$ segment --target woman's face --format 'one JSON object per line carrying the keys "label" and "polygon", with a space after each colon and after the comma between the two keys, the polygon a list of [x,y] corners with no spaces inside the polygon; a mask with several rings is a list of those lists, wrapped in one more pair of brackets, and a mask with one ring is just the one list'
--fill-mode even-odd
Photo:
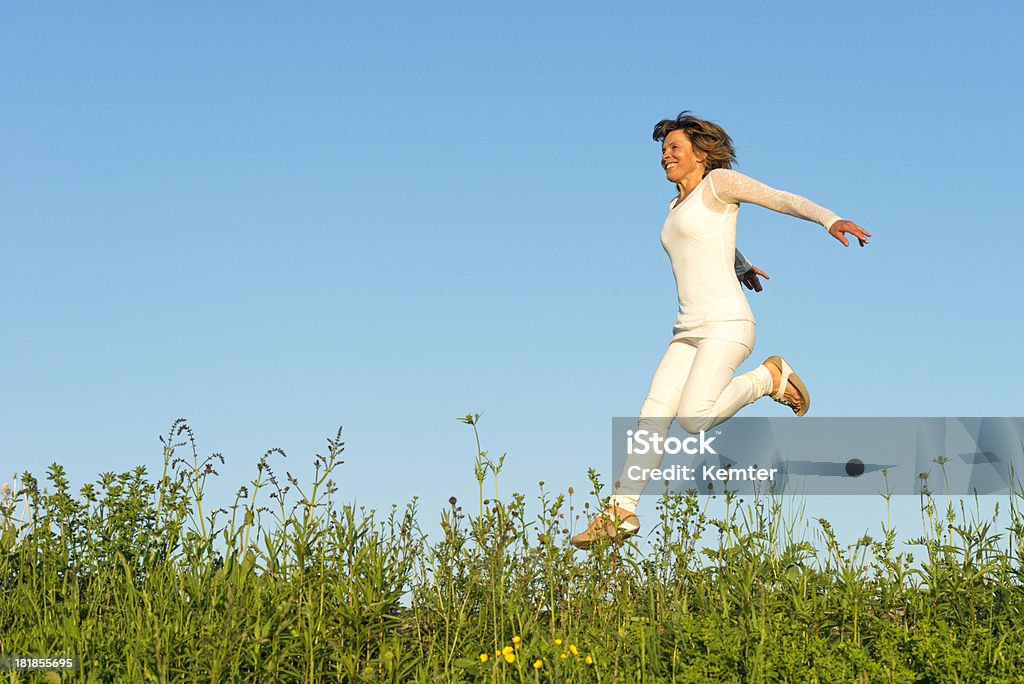
{"label": "woman's face", "polygon": [[703,163],[705,156],[701,154],[699,161],[686,134],[681,130],[674,130],[667,134],[662,143],[662,151],[661,164],[666,173],[666,179],[674,183],[678,183],[699,168],[700,172],[698,179],[703,176]]}

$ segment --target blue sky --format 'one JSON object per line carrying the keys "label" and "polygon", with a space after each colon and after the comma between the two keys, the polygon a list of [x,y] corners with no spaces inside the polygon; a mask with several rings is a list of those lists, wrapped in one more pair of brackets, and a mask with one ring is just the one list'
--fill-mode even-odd
{"label": "blue sky", "polygon": [[[221,451],[228,460],[212,493],[227,502],[268,447],[283,447],[291,470],[301,474],[339,424],[345,427],[347,462],[338,474],[342,497],[379,508],[420,496],[427,522],[451,495],[474,497],[472,432],[454,418],[479,411],[485,448],[507,455],[503,490],[586,489],[585,469],[597,466],[610,481],[610,418],[636,414],[671,332],[675,311],[673,277],[657,236],[673,189],[661,176],[652,124],[685,108],[724,125],[736,142],[740,171],[825,205],[875,234],[869,248],[845,250],[815,225],[747,206],[739,216],[739,247],[773,278],[751,301],[758,320],[758,345],[744,369],[782,352],[810,383],[818,416],[1024,415],[1020,391],[1017,238],[1021,199],[1020,5],[997,2],[974,14],[944,3],[902,3],[895,7],[797,3],[602,3],[430,4],[105,4],[99,7],[21,3],[0,9],[0,153],[0,220],[5,321],[0,339],[0,479],[60,461],[80,483],[103,471],[160,466],[159,436],[177,416],[188,417],[203,452]],[[869,525],[878,502],[811,500],[807,508],[852,537]],[[785,415],[784,408],[762,400],[743,415]],[[898,513],[909,529],[919,518],[916,501],[906,500]]]}

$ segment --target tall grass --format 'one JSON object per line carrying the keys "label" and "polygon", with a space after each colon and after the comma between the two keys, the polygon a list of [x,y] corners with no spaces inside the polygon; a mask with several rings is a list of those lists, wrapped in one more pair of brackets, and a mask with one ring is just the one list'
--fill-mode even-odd
{"label": "tall grass", "polygon": [[[529,516],[523,494],[501,495],[498,483],[505,456],[494,458],[480,447],[477,415],[462,418],[477,438],[478,500],[464,506],[452,498],[436,525],[421,527],[415,502],[382,515],[340,503],[335,479],[344,448],[340,431],[315,458],[312,482],[277,476],[284,453],[272,449],[259,460],[253,480],[240,488],[231,506],[214,509],[203,495],[208,477],[216,477],[220,456],[201,458],[186,422],[175,421],[164,441],[162,473],[154,482],[143,467],[121,474],[106,473],[74,495],[60,465],[50,466],[45,485],[24,472],[0,502],[0,654],[80,657],[80,672],[46,673],[44,681],[127,682],[426,682],[839,681],[870,682],[1019,681],[1024,668],[1021,561],[1024,548],[1019,493],[1009,499],[1009,525],[1002,531],[960,503],[923,496],[919,561],[897,548],[897,532],[884,522],[881,535],[843,547],[823,519],[815,542],[799,534],[800,517],[784,516],[780,500],[727,496],[720,517],[710,515],[706,496],[662,497],[645,549],[630,544],[575,553],[567,541],[601,505],[606,492],[593,470],[589,494],[549,492],[541,483],[538,514]],[[35,681],[38,676],[11,672],[8,681]]]}

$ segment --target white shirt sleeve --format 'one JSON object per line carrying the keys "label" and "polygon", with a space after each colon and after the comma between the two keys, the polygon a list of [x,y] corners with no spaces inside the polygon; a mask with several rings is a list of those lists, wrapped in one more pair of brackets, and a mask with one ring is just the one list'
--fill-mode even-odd
{"label": "white shirt sleeve", "polygon": [[736,275],[741,276],[752,268],[753,266],[737,248],[735,251],[735,262],[734,266]]}
{"label": "white shirt sleeve", "polygon": [[718,168],[710,171],[708,175],[710,192],[705,192],[703,198],[706,205],[719,211],[724,211],[728,205],[735,205],[743,202],[755,204],[771,210],[818,223],[827,228],[840,219],[838,215],[798,195],[773,188],[734,170]]}

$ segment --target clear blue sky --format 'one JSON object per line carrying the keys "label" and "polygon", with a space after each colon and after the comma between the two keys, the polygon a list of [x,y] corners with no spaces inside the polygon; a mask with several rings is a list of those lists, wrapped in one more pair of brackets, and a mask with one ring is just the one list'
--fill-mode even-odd
{"label": "clear blue sky", "polygon": [[[1024,415],[1020,385],[1019,244],[1021,127],[1019,3],[993,3],[976,12],[949,4],[674,3],[619,3],[358,3],[12,4],[0,9],[0,218],[4,315],[0,349],[0,479],[59,460],[80,484],[102,471],[161,465],[158,436],[179,415],[189,418],[204,453],[219,451],[228,459],[213,494],[226,503],[268,447],[283,447],[294,473],[302,473],[327,436],[344,424],[348,459],[339,476],[342,497],[379,508],[420,496],[427,522],[451,495],[473,499],[473,435],[455,417],[479,411],[485,448],[508,453],[502,488],[536,494],[539,479],[555,490],[586,489],[585,470],[594,465],[610,480],[610,418],[636,414],[670,334],[676,308],[672,275],[658,236],[673,189],[662,177],[651,126],[685,108],[722,124],[736,140],[741,172],[808,197],[865,226],[875,236],[869,248],[845,250],[815,225],[747,206],[740,212],[739,246],[773,278],[751,302],[759,322],[757,347],[745,370],[772,353],[784,353],[814,390],[813,416]],[[831,500],[807,505],[852,536],[875,524],[876,502]],[[784,408],[763,400],[743,415],[786,415]],[[910,526],[918,519],[916,501],[906,500],[900,513]]]}

